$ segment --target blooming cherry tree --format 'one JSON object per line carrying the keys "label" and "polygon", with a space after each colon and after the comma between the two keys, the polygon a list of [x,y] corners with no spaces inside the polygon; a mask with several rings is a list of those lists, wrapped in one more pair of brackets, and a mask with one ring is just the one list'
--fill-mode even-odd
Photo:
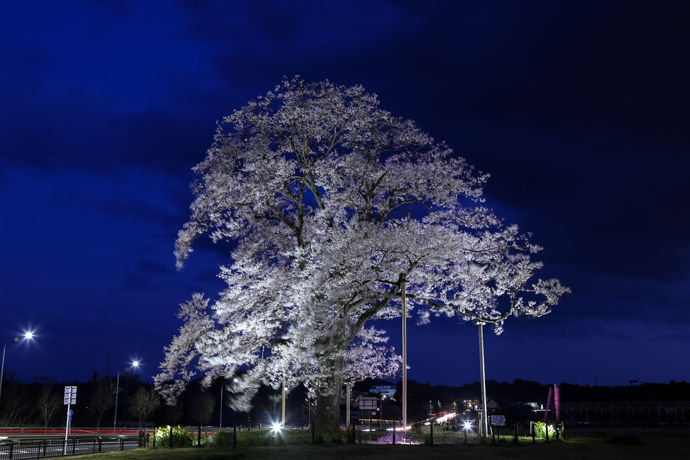
{"label": "blooming cherry tree", "polygon": [[[534,317],[548,313],[567,289],[556,280],[530,282],[540,264],[529,257],[540,250],[513,226],[505,226],[483,203],[481,188],[489,176],[477,173],[443,143],[436,142],[411,121],[398,118],[379,108],[378,99],[360,86],[344,87],[325,82],[309,84],[296,77],[223,119],[205,159],[194,168],[201,178],[193,184],[192,216],[177,236],[176,249],[178,268],[182,268],[196,238],[206,233],[215,241],[230,241],[234,247],[219,275],[228,285],[213,304],[198,293],[179,312],[185,324],[168,349],[156,383],[164,395],[172,399],[197,369],[205,371],[207,382],[218,376],[228,377],[243,369],[235,390],[247,396],[234,401],[239,409],[263,382],[276,387],[285,378],[288,387],[308,381],[317,396],[316,424],[321,431],[338,427],[340,389],[344,380],[371,373],[372,349],[358,351],[356,342],[373,344],[377,334],[364,327],[370,319],[399,317],[401,291],[406,284],[407,297],[422,310],[422,322],[434,313],[494,323],[500,329],[508,316],[523,314]],[[355,359],[346,367],[348,348]]]}

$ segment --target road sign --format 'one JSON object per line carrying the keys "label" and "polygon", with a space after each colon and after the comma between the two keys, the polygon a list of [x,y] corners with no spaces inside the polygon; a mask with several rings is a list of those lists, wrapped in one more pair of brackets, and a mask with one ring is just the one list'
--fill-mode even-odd
{"label": "road sign", "polygon": [[490,424],[496,426],[505,426],[505,416],[503,415],[490,415]]}
{"label": "road sign", "polygon": [[76,404],[77,388],[76,386],[66,386],[64,390],[64,394],[63,403],[64,405],[75,404]]}
{"label": "road sign", "polygon": [[362,410],[375,410],[377,407],[377,398],[375,397],[360,397],[359,402],[359,408]]}
{"label": "road sign", "polygon": [[67,409],[67,417],[65,431],[65,440],[63,452],[63,456],[65,456],[67,451],[67,441],[69,433],[70,423],[72,420],[73,411],[71,409],[71,404],[76,404],[77,386],[65,386],[64,391],[64,404],[68,406]]}

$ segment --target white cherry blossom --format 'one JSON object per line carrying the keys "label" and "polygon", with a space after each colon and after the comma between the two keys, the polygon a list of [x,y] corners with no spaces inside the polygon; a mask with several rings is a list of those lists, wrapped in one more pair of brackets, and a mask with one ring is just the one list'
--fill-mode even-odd
{"label": "white cherry blossom", "polygon": [[535,317],[547,314],[567,290],[556,280],[530,281],[541,265],[530,257],[539,250],[514,225],[506,226],[485,206],[481,190],[489,175],[477,173],[443,143],[436,142],[411,121],[398,118],[379,108],[378,98],[358,86],[348,88],[325,82],[309,84],[296,77],[223,119],[205,159],[194,168],[201,178],[193,184],[192,216],[178,235],[175,252],[180,270],[191,252],[194,240],[206,233],[215,241],[230,241],[234,247],[219,275],[228,285],[214,303],[197,293],[180,311],[184,325],[169,347],[156,382],[163,395],[172,400],[196,371],[204,371],[206,380],[237,375],[235,408],[245,408],[262,382],[277,388],[285,377],[288,388],[304,383],[314,390],[317,402],[316,423],[320,430],[337,428],[340,390],[344,381],[396,372],[397,358],[376,342],[382,335],[366,326],[369,319],[399,317],[402,281],[406,280],[409,309],[425,308],[421,322],[439,314],[493,323],[499,332],[508,316],[522,314]]}

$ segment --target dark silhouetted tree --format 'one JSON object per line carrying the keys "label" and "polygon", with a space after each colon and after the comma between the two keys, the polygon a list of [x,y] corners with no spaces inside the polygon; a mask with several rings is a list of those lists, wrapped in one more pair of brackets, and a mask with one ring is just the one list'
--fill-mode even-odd
{"label": "dark silhouetted tree", "polygon": [[115,405],[115,398],[116,386],[112,379],[106,377],[97,381],[92,387],[88,408],[89,412],[95,415],[97,422],[96,424],[99,428],[103,416],[106,411]]}
{"label": "dark silhouetted tree", "polygon": [[191,417],[200,425],[204,425],[208,423],[213,413],[215,405],[215,399],[208,391],[201,391],[195,395],[191,403],[190,412]]}
{"label": "dark silhouetted tree", "polygon": [[50,421],[56,413],[63,402],[61,395],[54,388],[52,384],[43,384],[41,388],[40,392],[36,400],[36,403],[39,414],[45,427],[47,427]]}
{"label": "dark silhouetted tree", "polygon": [[143,387],[139,387],[130,399],[130,404],[129,404],[131,415],[139,420],[139,428],[141,428],[144,420],[151,416],[160,407],[160,398],[153,387],[149,388],[148,390]]}

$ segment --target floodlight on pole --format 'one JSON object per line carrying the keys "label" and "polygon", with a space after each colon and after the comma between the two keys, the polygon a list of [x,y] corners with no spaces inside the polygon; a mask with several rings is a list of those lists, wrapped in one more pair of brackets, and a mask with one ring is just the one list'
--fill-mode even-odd
{"label": "floodlight on pole", "polygon": [[480,363],[480,375],[481,379],[480,386],[481,408],[479,428],[480,436],[488,437],[487,403],[486,398],[486,385],[485,370],[484,349],[483,330],[484,322],[480,321],[475,321],[478,326]]}
{"label": "floodlight on pole", "polygon": [[27,332],[22,336],[18,336],[11,339],[6,342],[0,340],[3,345],[2,363],[0,366],[0,397],[1,395],[2,387],[2,383],[4,375],[4,368],[5,356],[6,348],[9,343],[19,341],[20,338],[27,339],[33,339],[33,332]]}
{"label": "floodlight on pole", "polygon": [[406,279],[401,279],[402,317],[402,395],[402,410],[403,434],[406,440],[407,418],[407,338],[406,317],[407,313],[406,302]]}
{"label": "floodlight on pole", "polygon": [[130,367],[138,367],[140,362],[136,361],[132,362],[134,363],[128,364],[120,368],[117,373],[116,396],[115,406],[114,413],[115,411],[114,418],[114,423],[113,428],[116,429],[117,414],[117,410],[119,390],[119,377],[120,373],[123,369],[127,368],[128,372]]}

